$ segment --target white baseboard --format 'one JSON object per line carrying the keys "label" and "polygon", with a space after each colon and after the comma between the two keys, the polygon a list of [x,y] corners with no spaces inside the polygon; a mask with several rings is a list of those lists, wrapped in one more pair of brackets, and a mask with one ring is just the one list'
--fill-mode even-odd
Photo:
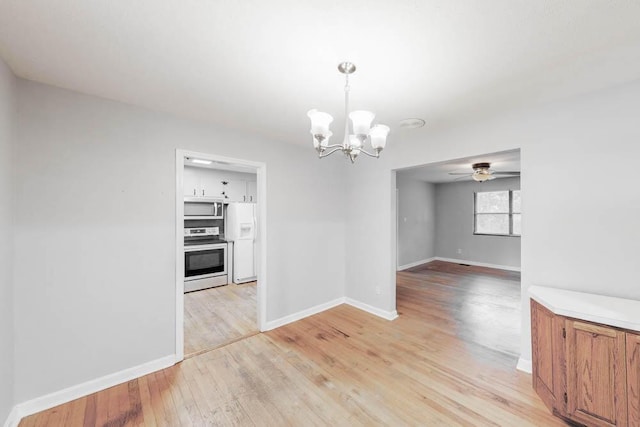
{"label": "white baseboard", "polygon": [[20,416],[19,415],[17,406],[14,406],[8,416],[4,424],[4,427],[17,427],[22,417]]}
{"label": "white baseboard", "polygon": [[390,321],[396,319],[398,315],[396,310],[390,311],[383,310],[378,308],[356,300],[350,298],[346,298],[345,303],[361,310],[365,311],[369,313]]}
{"label": "white baseboard", "polygon": [[532,362],[531,360],[527,360],[520,357],[518,361],[516,369],[531,374],[532,372]]}
{"label": "white baseboard", "polygon": [[421,260],[407,264],[403,265],[397,267],[397,271],[401,271],[420,265],[436,260],[436,257],[432,257],[427,259]]}
{"label": "white baseboard", "polygon": [[92,380],[51,393],[16,405],[15,410],[18,421],[24,417],[88,395],[171,366],[178,362],[175,355],[171,355]]}
{"label": "white baseboard", "polygon": [[342,304],[345,302],[345,298],[341,297],[331,301],[311,307],[275,320],[266,322],[266,324],[263,330],[266,331],[274,329],[296,321],[332,308]]}
{"label": "white baseboard", "polygon": [[397,311],[386,311],[380,309],[350,298],[342,297],[292,314],[273,321],[267,322],[263,331],[268,331],[319,313],[342,304],[347,304],[387,320],[395,320],[398,316]]}
{"label": "white baseboard", "polygon": [[450,258],[439,257],[435,257],[434,260],[436,260],[454,263],[463,264],[467,264],[471,265],[492,268],[520,272],[522,268],[517,267],[494,264],[466,260]]}

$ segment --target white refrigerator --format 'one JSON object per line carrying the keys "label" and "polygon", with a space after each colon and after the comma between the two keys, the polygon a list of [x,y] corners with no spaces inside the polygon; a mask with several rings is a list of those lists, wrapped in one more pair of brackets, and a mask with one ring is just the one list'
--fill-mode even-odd
{"label": "white refrigerator", "polygon": [[230,242],[233,242],[232,267],[233,282],[237,284],[256,280],[255,257],[255,248],[256,226],[255,203],[229,203],[227,207],[225,233],[225,239]]}

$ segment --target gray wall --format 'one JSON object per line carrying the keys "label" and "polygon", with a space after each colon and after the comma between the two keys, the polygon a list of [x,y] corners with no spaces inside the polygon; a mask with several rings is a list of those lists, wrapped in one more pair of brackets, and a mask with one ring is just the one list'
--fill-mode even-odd
{"label": "gray wall", "polygon": [[11,149],[15,134],[14,129],[16,107],[15,96],[16,80],[10,70],[0,57],[0,424],[6,419],[14,403],[14,321],[13,316],[14,310],[12,273],[13,243],[12,210],[13,200],[11,187],[12,163]]}
{"label": "gray wall", "polygon": [[18,139],[13,156],[19,165],[15,175],[15,242],[16,401],[20,402],[175,353],[175,148],[179,148],[267,163],[267,240],[268,322],[345,295],[345,249],[346,213],[341,209],[326,208],[346,205],[344,185],[347,166],[341,157],[318,160],[311,147],[291,145],[226,130],[210,124],[180,119],[172,116],[30,82],[18,80]]}
{"label": "gray wall", "polygon": [[435,227],[436,223],[435,198],[435,185],[404,176],[400,171],[397,178],[398,198],[398,268],[403,266],[431,258],[435,256]]}
{"label": "gray wall", "polygon": [[[522,271],[522,358],[530,361],[530,325],[527,288],[533,284],[611,295],[626,298],[640,299],[640,288],[637,284],[640,271],[637,255],[640,251],[640,195],[636,183],[637,160],[640,156],[640,128],[637,117],[640,106],[640,80],[629,84],[527,109],[513,110],[496,116],[482,118],[446,129],[431,129],[427,126],[411,132],[390,134],[387,147],[378,161],[361,163],[349,171],[348,227],[347,254],[354,254],[347,266],[347,296],[384,310],[395,310],[396,223],[395,210],[396,169],[520,148],[521,154],[523,204]],[[585,176],[585,165],[603,165],[615,171],[615,178]],[[365,182],[367,191],[362,190]]]}
{"label": "gray wall", "polygon": [[[481,191],[516,190],[520,189],[520,178],[502,178],[480,183],[468,181],[435,185],[436,225],[435,252],[438,257],[450,258],[519,268],[521,254],[520,237],[473,235],[473,196],[474,192]],[[461,249],[462,253],[458,254],[457,249]]]}

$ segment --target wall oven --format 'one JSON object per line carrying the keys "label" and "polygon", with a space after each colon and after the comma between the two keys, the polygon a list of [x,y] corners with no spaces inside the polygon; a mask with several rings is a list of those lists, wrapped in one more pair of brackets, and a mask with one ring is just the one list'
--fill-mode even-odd
{"label": "wall oven", "polygon": [[208,230],[215,230],[217,236],[217,228],[207,228],[205,232],[194,233],[195,229],[185,229],[184,264],[185,266],[184,277],[185,282],[184,291],[189,292],[228,284],[227,269],[227,243],[218,239]]}

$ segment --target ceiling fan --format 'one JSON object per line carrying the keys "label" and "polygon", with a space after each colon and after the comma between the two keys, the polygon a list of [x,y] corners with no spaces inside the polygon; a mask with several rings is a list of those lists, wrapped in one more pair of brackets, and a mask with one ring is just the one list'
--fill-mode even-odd
{"label": "ceiling fan", "polygon": [[513,176],[520,176],[520,171],[495,171],[490,168],[490,162],[481,162],[472,164],[473,172],[469,173],[470,172],[449,172],[450,175],[457,175],[470,176],[474,180],[478,182],[482,182],[494,179],[496,175]]}

